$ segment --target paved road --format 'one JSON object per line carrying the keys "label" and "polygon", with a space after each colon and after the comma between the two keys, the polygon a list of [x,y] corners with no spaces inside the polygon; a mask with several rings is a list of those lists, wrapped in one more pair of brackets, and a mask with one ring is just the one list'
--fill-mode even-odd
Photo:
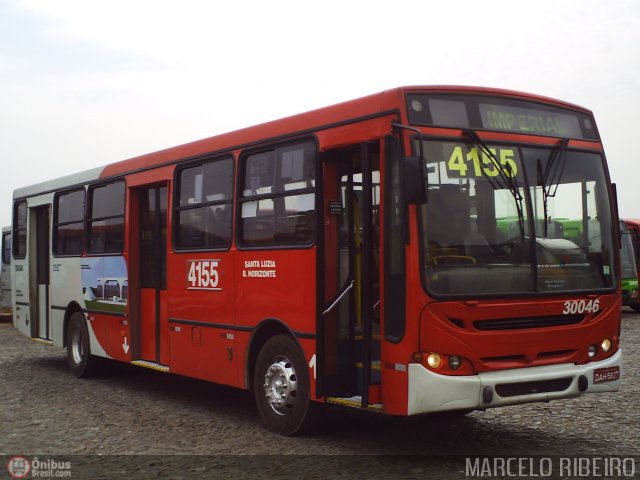
{"label": "paved road", "polygon": [[[111,461],[113,476],[95,474],[93,478],[119,478],[144,471],[142,478],[187,478],[189,472],[202,476],[213,464],[218,475],[230,478],[270,478],[304,473],[300,478],[349,478],[360,466],[374,469],[381,478],[425,478],[426,472],[447,478],[452,472],[460,476],[460,464],[446,455],[526,455],[574,455],[627,456],[640,454],[640,314],[624,311],[622,338],[624,357],[622,390],[615,394],[592,395],[570,400],[477,412],[458,418],[431,416],[401,419],[332,407],[323,408],[321,426],[309,436],[290,438],[273,435],[261,426],[250,393],[194,380],[115,363],[99,378],[84,380],[72,378],[68,372],[63,350],[35,343],[17,333],[10,324],[0,324],[0,455],[41,455],[147,455],[144,470],[139,470],[140,457],[105,457],[102,463]],[[165,455],[205,455],[209,457],[181,457],[183,477],[170,472],[178,457]],[[382,461],[364,455],[429,455],[419,461],[414,457],[396,457]],[[288,457],[285,463],[280,454],[311,455],[315,457]],[[73,457],[76,463],[91,462],[93,457]],[[0,479],[5,472],[0,465]]]}

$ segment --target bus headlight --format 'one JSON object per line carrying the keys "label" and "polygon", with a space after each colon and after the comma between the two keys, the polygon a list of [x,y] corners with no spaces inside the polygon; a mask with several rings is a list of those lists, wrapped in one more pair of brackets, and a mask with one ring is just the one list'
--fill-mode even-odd
{"label": "bus headlight", "polygon": [[597,349],[598,350],[596,345],[590,345],[588,348],[588,356],[591,358],[595,357],[597,353]]}
{"label": "bus headlight", "polygon": [[435,353],[430,353],[427,357],[427,362],[430,368],[437,369],[441,364],[441,356],[437,353],[433,352]]}
{"label": "bus headlight", "polygon": [[610,351],[612,347],[612,342],[607,338],[606,338],[602,341],[601,346],[602,351],[606,353]]}

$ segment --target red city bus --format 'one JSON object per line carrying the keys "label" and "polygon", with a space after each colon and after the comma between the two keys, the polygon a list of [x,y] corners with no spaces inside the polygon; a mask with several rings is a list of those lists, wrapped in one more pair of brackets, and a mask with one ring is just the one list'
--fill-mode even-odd
{"label": "red city bus", "polygon": [[16,327],[27,336],[65,349],[72,374],[87,377],[107,358],[251,390],[266,427],[283,435],[303,431],[315,403],[333,403],[395,415],[448,411],[460,412],[619,390],[620,381],[620,300],[618,224],[602,145],[591,112],[575,105],[513,91],[466,87],[404,87],[161,151],[15,191],[13,225],[14,310]]}

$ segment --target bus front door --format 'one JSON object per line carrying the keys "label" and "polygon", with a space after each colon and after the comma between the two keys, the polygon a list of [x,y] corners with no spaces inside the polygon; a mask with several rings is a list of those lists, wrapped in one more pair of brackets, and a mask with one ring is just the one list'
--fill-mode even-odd
{"label": "bus front door", "polygon": [[322,157],[323,184],[322,230],[324,235],[320,274],[322,297],[320,301],[318,333],[318,394],[329,397],[358,397],[358,406],[366,407],[379,401],[371,395],[379,381],[379,301],[378,242],[379,170],[379,145],[367,143],[325,152]]}
{"label": "bus front door", "polygon": [[30,235],[29,258],[30,297],[31,311],[31,337],[51,340],[49,324],[49,292],[50,246],[49,242],[50,234],[50,206],[31,208],[30,217],[30,228],[35,229],[36,235]]}
{"label": "bus front door", "polygon": [[137,347],[138,359],[164,365],[168,365],[168,340],[163,332],[169,331],[162,324],[167,321],[166,272],[167,254],[167,185],[160,185],[137,190],[138,207],[138,267],[139,289],[138,304]]}

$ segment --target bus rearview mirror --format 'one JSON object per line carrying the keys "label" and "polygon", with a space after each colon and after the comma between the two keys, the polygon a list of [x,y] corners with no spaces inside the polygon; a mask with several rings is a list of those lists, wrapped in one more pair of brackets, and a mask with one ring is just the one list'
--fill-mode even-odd
{"label": "bus rearview mirror", "polygon": [[422,204],[427,203],[427,186],[425,166],[423,158],[419,156],[408,156],[403,159],[402,164],[402,170],[404,198],[407,204]]}

